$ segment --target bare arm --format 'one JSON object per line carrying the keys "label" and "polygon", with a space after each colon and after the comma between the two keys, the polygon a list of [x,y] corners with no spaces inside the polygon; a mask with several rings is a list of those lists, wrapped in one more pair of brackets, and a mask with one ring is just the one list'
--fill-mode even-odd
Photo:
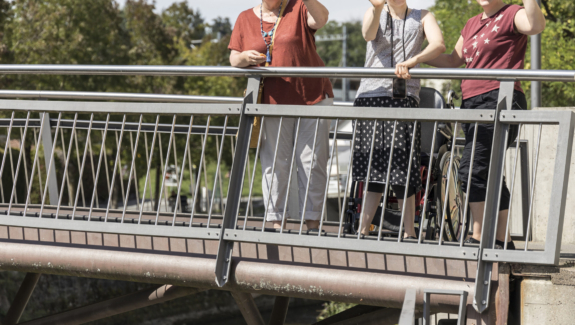
{"label": "bare arm", "polygon": [[396,65],[396,75],[401,78],[410,79],[410,77],[408,69],[416,66],[417,64],[431,60],[437,57],[446,50],[442,33],[434,16],[429,11],[423,10],[422,13],[423,17],[422,22],[425,34],[429,44],[424,50],[417,55],[403,62]]}
{"label": "bare arm", "polygon": [[456,68],[461,66],[465,64],[465,60],[463,56],[463,45],[464,41],[461,35],[452,53],[450,54],[442,54],[436,58],[431,60],[425,61],[423,62],[432,66],[442,68]]}
{"label": "bare arm", "polygon": [[241,68],[256,65],[263,64],[266,60],[266,56],[254,50],[252,50],[241,52],[232,50],[230,56],[230,62],[231,66]]}
{"label": "bare arm", "polygon": [[364,16],[362,28],[362,33],[364,38],[368,43],[376,38],[380,23],[381,14],[383,10],[385,4],[385,0],[370,0],[373,6],[367,10]]}
{"label": "bare arm", "polygon": [[307,17],[308,21],[308,25],[311,29],[318,30],[325,26],[327,24],[329,17],[329,12],[327,8],[317,0],[303,0],[304,4],[308,10]]}
{"label": "bare arm", "polygon": [[518,11],[514,19],[515,28],[517,32],[527,35],[535,35],[541,33],[545,29],[546,23],[545,18],[536,0],[522,0],[525,8]]}

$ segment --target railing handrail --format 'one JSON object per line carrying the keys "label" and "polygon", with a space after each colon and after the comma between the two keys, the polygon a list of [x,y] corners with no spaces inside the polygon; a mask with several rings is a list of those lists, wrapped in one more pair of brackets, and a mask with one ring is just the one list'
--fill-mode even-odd
{"label": "railing handrail", "polygon": [[[0,90],[0,98],[19,99],[36,99],[40,100],[49,99],[74,100],[84,100],[105,101],[109,100],[118,101],[145,102],[176,103],[226,103],[239,104],[243,102],[243,98],[241,97],[186,95],[156,94],[138,93],[102,92],[72,91],[54,91],[32,90]],[[334,102],[334,106],[352,106],[352,102]]]}
{"label": "railing handrail", "polygon": [[[255,76],[278,77],[351,78],[391,78],[395,76],[394,69],[362,68],[308,67],[278,67],[256,68],[240,68],[216,66],[167,66],[151,65],[147,66],[129,65],[0,65],[0,74],[63,75],[124,75],[167,76],[221,76],[238,77]],[[535,81],[548,81],[575,82],[575,70],[527,70],[483,69],[419,68],[410,70],[412,77],[418,79],[456,79],[495,80]]]}

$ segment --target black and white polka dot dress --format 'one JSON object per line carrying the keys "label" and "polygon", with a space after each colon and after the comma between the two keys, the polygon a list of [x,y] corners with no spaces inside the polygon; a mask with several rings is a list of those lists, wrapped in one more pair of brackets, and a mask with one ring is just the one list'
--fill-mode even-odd
{"label": "black and white polka dot dress", "polygon": [[[396,131],[390,179],[390,185],[396,185],[405,186],[408,172],[410,152],[414,129],[414,122],[398,122]],[[394,125],[394,121],[377,121],[376,132],[369,183],[385,183],[386,181]],[[374,124],[374,120],[360,120],[355,128],[356,137],[354,149],[353,170],[353,180],[365,182],[369,163]],[[393,99],[389,97],[366,97],[356,99],[354,103],[355,107],[399,107],[414,108],[419,107],[417,100],[411,97],[404,99]],[[409,186],[415,188],[417,192],[422,189],[420,170],[421,160],[420,156],[421,148],[421,124],[418,123],[416,131]]]}

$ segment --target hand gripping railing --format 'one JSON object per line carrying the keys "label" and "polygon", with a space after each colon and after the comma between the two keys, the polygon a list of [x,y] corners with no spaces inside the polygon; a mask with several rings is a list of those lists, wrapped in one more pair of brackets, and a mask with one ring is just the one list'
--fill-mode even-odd
{"label": "hand gripping railing", "polygon": [[[474,305],[480,312],[487,308],[493,261],[553,264],[559,259],[561,231],[563,221],[574,123],[572,112],[507,112],[512,106],[514,80],[575,82],[575,71],[468,70],[458,69],[412,69],[413,78],[492,79],[501,80],[498,111],[359,108],[332,106],[261,105],[255,103],[260,77],[356,77],[386,78],[395,76],[392,69],[338,68],[277,68],[243,69],[224,67],[106,66],[0,66],[0,74],[143,75],[156,76],[249,76],[246,98],[217,98],[164,95],[68,92],[2,91],[0,97],[84,100],[75,102],[53,101],[0,100],[0,109],[6,113],[0,124],[7,131],[0,173],[3,208],[7,215],[0,218],[0,224],[11,226],[140,235],[221,240],[217,258],[216,279],[221,286],[228,280],[234,242],[244,242],[479,261]],[[279,201],[284,211],[288,205],[288,196],[299,196],[287,190],[285,199],[264,204],[264,217],[253,217],[252,192],[262,143],[275,146],[271,151],[277,159],[278,145],[263,141],[254,151],[248,148],[255,116],[261,116],[263,127],[274,119],[299,126],[303,120],[312,120],[310,149],[323,147],[318,136],[320,120],[334,120],[337,126],[347,122],[375,121],[390,122],[394,129],[431,123],[434,131],[441,123],[480,125],[495,124],[495,134],[491,159],[481,245],[464,245],[462,235],[457,242],[445,241],[446,216],[451,207],[446,200],[436,221],[440,234],[435,240],[423,239],[430,226],[419,222],[419,240],[403,240],[401,232],[406,216],[402,211],[399,235],[379,230],[376,236],[358,236],[342,231],[352,172],[355,132],[335,130],[332,135],[331,157],[319,186],[326,189],[319,196],[319,209],[303,195],[303,218],[295,222],[281,219],[281,229],[273,230],[266,217]],[[516,124],[521,131],[528,125],[558,125],[558,137],[545,250],[539,251],[495,250],[495,232],[506,157],[509,127]],[[326,199],[334,160],[340,160],[338,144],[342,141],[350,143],[345,174],[346,184],[338,184],[344,191],[336,222],[326,220]],[[445,183],[455,182],[458,157],[452,152],[446,159]],[[316,208],[320,215],[319,230],[304,230],[305,213],[315,213]],[[28,161],[22,150],[31,142],[44,145],[44,164],[37,144],[33,160]],[[426,182],[424,190],[423,220],[429,217],[432,183]],[[290,149],[286,163],[301,169],[307,169]],[[314,176],[312,171],[307,181],[300,186],[301,194],[310,194]],[[460,233],[465,233],[468,197],[466,195]],[[229,184],[226,192],[221,178],[225,167],[229,167]],[[224,146],[231,149],[233,160],[224,165]],[[168,196],[167,184],[172,182],[178,188]],[[371,132],[368,137],[373,147],[377,142],[376,133]],[[430,171],[439,161],[432,156],[427,167]],[[410,164],[415,156],[414,149],[405,154]],[[205,211],[197,206],[201,197],[205,197]],[[516,172],[512,171],[511,192],[513,196]],[[89,102],[85,100],[112,100],[133,102]],[[530,197],[533,197],[536,178],[532,177]],[[274,135],[280,139],[285,130],[279,127]],[[152,168],[155,164],[158,177],[152,182]],[[470,141],[475,154],[476,133]],[[408,140],[413,148],[417,140],[414,135]],[[25,187],[20,190],[18,179],[25,179]],[[530,208],[527,228],[531,227],[532,212]],[[288,179],[297,179],[291,167]],[[276,159],[272,159],[271,169],[275,174]],[[384,220],[385,208],[376,218]],[[194,199],[181,201],[185,193]],[[535,177],[538,169],[535,158],[533,172]],[[294,142],[302,141],[296,131]],[[224,215],[215,214],[219,205]],[[188,178],[189,190],[182,187]],[[445,197],[452,194],[446,185]],[[313,154],[309,166],[316,164]],[[517,166],[517,154],[511,160]],[[222,138],[228,136],[230,144]]]}

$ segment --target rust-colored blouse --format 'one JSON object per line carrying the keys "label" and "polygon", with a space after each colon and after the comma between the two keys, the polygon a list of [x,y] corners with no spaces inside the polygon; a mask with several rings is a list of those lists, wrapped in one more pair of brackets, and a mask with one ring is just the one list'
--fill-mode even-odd
{"label": "rust-colored blouse", "polygon": [[[302,0],[290,0],[279,24],[276,28],[271,67],[323,67],[324,65],[316,50],[315,39],[314,35],[316,31],[310,28],[307,21],[307,9]],[[326,78],[293,78],[289,77],[275,78],[265,78],[262,99],[262,103],[269,104],[313,105],[328,97],[333,98],[332,83]],[[249,50],[255,50],[263,54],[267,52],[261,33],[260,20],[251,8],[242,12],[236,21],[228,49],[241,52]],[[274,24],[263,21],[264,32],[270,32]],[[268,36],[266,40],[270,42],[272,38]]]}

